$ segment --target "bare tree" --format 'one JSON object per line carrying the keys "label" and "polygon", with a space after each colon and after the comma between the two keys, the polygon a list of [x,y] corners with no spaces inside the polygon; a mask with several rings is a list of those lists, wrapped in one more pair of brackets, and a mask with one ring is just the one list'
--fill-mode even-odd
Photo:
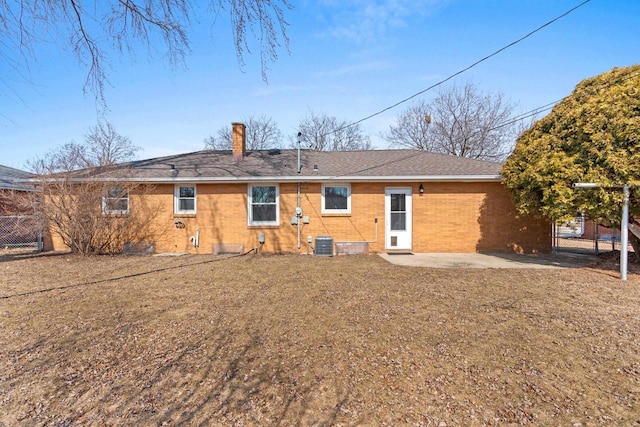
{"label": "bare tree", "polygon": [[[263,116],[256,117],[252,116],[243,118],[242,122],[246,127],[246,141],[248,150],[262,150],[272,148],[278,148],[282,146],[282,134],[276,122],[271,117]],[[215,137],[211,135],[204,140],[206,149],[219,150],[230,150],[232,146],[232,130],[230,126],[219,128]]]}
{"label": "bare tree", "polygon": [[299,124],[300,140],[302,147],[319,151],[343,151],[368,150],[372,148],[370,137],[364,134],[359,124],[351,125],[346,121],[337,119],[336,117],[325,114],[317,114],[311,111],[302,118]]}
{"label": "bare tree", "polygon": [[267,80],[268,63],[277,59],[277,51],[283,41],[288,49],[287,24],[284,15],[285,11],[293,7],[285,0],[211,0],[208,7],[198,7],[186,0],[107,0],[103,1],[73,0],[55,0],[39,1],[19,0],[15,1],[0,1],[0,27],[2,31],[2,41],[0,45],[0,55],[10,69],[27,79],[30,64],[37,60],[36,46],[43,43],[60,43],[71,48],[79,63],[89,68],[83,89],[94,94],[98,100],[104,103],[104,86],[106,82],[110,51],[113,45],[117,54],[132,53],[138,45],[146,46],[148,53],[158,49],[171,65],[181,64],[190,49],[189,35],[192,18],[210,16],[213,24],[222,12],[228,13],[234,34],[234,41],[239,65],[244,66],[244,54],[250,51],[250,39],[254,36],[260,44],[260,54],[263,80]]}
{"label": "bare tree", "polygon": [[384,138],[395,145],[429,151],[437,151],[433,139],[430,134],[430,126],[432,118],[429,112],[433,109],[424,101],[420,101],[409,107],[398,117],[396,126],[391,126],[387,134],[383,135]]}
{"label": "bare tree", "polygon": [[132,160],[141,147],[134,146],[129,138],[119,134],[111,123],[105,122],[94,126],[86,135],[83,143],[69,142],[51,151],[43,158],[39,158],[29,162],[29,167],[33,170],[40,173],[64,173],[80,169],[112,165],[119,162],[123,162]]}
{"label": "bare tree", "polygon": [[129,138],[119,134],[111,123],[105,122],[91,128],[89,133],[85,135],[85,162],[88,166],[102,166],[114,164],[120,162],[132,160],[141,147],[134,146]]}
{"label": "bare tree", "polygon": [[[43,224],[75,253],[88,254],[113,253],[120,252],[126,242],[152,242],[160,235],[160,230],[153,228],[151,220],[160,210],[145,203],[142,195],[151,190],[150,187],[128,180],[128,170],[116,163],[131,160],[136,150],[128,138],[119,135],[110,124],[96,126],[86,137],[84,144],[68,143],[31,162],[30,167],[37,176],[37,191],[32,192],[31,202],[39,224]],[[94,175],[105,167],[117,168],[118,182],[99,181]]]}
{"label": "bare tree", "polygon": [[497,161],[503,160],[511,149],[517,129],[509,121],[514,107],[500,94],[482,94],[474,84],[468,83],[461,87],[455,86],[448,91],[442,91],[430,104],[422,101],[415,104],[399,115],[396,125],[391,125],[389,131],[382,136],[393,145],[426,150],[470,158]]}

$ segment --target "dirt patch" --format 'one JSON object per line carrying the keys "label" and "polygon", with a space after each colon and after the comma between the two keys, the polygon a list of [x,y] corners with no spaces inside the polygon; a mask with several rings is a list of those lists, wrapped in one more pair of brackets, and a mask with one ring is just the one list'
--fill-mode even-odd
{"label": "dirt patch", "polygon": [[146,257],[80,257],[60,255],[45,257],[0,257],[0,366],[0,422],[9,425],[345,425],[632,425],[640,422],[640,280],[635,273],[621,283],[615,269],[604,264],[585,269],[557,270],[435,269],[392,266],[376,256],[323,257],[250,255],[243,257],[188,256],[176,258]]}

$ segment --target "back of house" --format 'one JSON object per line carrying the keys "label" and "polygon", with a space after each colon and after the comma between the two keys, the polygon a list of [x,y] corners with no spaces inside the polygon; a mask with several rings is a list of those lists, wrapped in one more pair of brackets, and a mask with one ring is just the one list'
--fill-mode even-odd
{"label": "back of house", "polygon": [[[129,215],[136,209],[147,209],[154,233],[143,236],[134,244],[144,246],[150,243],[156,252],[218,253],[241,253],[252,250],[270,252],[317,253],[325,254],[379,252],[551,252],[551,227],[548,221],[530,216],[519,216],[501,181],[501,164],[415,150],[379,150],[332,152],[286,149],[247,151],[243,124],[235,123],[233,134],[233,149],[226,151],[208,150],[132,162],[76,175],[77,182],[104,182],[114,187],[103,196],[103,215]],[[64,246],[53,230],[48,249],[60,249]],[[129,191],[121,191],[124,182],[137,184]]]}

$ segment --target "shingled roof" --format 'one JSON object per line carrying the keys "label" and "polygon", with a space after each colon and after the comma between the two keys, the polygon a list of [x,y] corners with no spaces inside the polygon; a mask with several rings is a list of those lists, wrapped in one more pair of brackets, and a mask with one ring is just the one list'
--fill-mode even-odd
{"label": "shingled roof", "polygon": [[105,180],[126,179],[148,182],[248,182],[272,180],[281,182],[300,181],[316,182],[345,180],[352,181],[499,181],[501,164],[418,150],[403,150],[328,151],[301,150],[301,172],[297,173],[298,153],[296,149],[268,150],[248,151],[241,160],[235,160],[231,151],[219,151],[207,150],[125,163],[102,169],[78,171],[76,177],[80,179]]}
{"label": "shingled roof", "polygon": [[30,178],[33,176],[31,173],[27,172],[17,169],[1,165],[0,166],[0,189],[21,190],[25,191],[32,190],[32,187],[22,182],[21,184],[20,180],[25,180]]}

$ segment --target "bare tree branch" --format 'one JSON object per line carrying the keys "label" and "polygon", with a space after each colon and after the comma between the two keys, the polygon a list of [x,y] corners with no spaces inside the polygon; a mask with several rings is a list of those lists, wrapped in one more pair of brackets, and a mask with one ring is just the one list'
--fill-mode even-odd
{"label": "bare tree branch", "polygon": [[132,160],[141,147],[134,146],[129,138],[119,134],[111,123],[105,122],[93,127],[85,137],[85,163],[90,166],[102,166],[111,165],[125,161]]}
{"label": "bare tree branch", "polygon": [[239,64],[244,66],[244,54],[250,51],[250,41],[253,37],[259,41],[262,77],[266,82],[269,63],[276,60],[278,49],[283,45],[288,49],[287,24],[284,12],[293,8],[286,0],[212,0],[208,8],[199,7],[186,0],[41,0],[37,1],[21,0],[16,1],[0,0],[0,56],[2,60],[0,81],[10,87],[7,77],[10,72],[29,82],[30,66],[38,60],[34,46],[41,44],[58,44],[62,50],[70,47],[80,64],[88,68],[83,90],[93,94],[102,107],[106,107],[104,90],[108,80],[109,53],[111,47],[115,48],[115,54],[133,53],[140,43],[149,51],[158,49],[172,66],[183,64],[186,56],[190,51],[191,16],[211,15],[214,22],[220,9],[227,9],[234,33],[234,42]]}
{"label": "bare tree branch", "polygon": [[[262,150],[272,148],[278,148],[282,146],[282,134],[276,122],[270,117],[263,115],[258,117],[252,116],[244,118],[240,121],[246,125],[246,148],[249,150]],[[205,149],[218,150],[230,150],[232,147],[232,134],[230,126],[226,126],[219,129],[216,136],[211,135],[204,139]]]}
{"label": "bare tree branch", "polygon": [[397,124],[390,126],[389,131],[382,136],[393,145],[419,149],[471,158],[498,161],[503,160],[511,149],[517,129],[513,126],[502,126],[511,116],[514,107],[499,94],[481,94],[475,85],[468,83],[461,87],[455,86],[448,91],[441,91],[431,103],[420,101],[401,113],[397,120]]}
{"label": "bare tree branch", "polygon": [[371,144],[369,136],[364,135],[360,125],[347,126],[348,122],[345,120],[339,120],[335,117],[324,114],[317,114],[311,111],[300,120],[299,131],[301,134],[301,142],[304,148],[320,151],[342,151],[365,150],[371,149]]}

